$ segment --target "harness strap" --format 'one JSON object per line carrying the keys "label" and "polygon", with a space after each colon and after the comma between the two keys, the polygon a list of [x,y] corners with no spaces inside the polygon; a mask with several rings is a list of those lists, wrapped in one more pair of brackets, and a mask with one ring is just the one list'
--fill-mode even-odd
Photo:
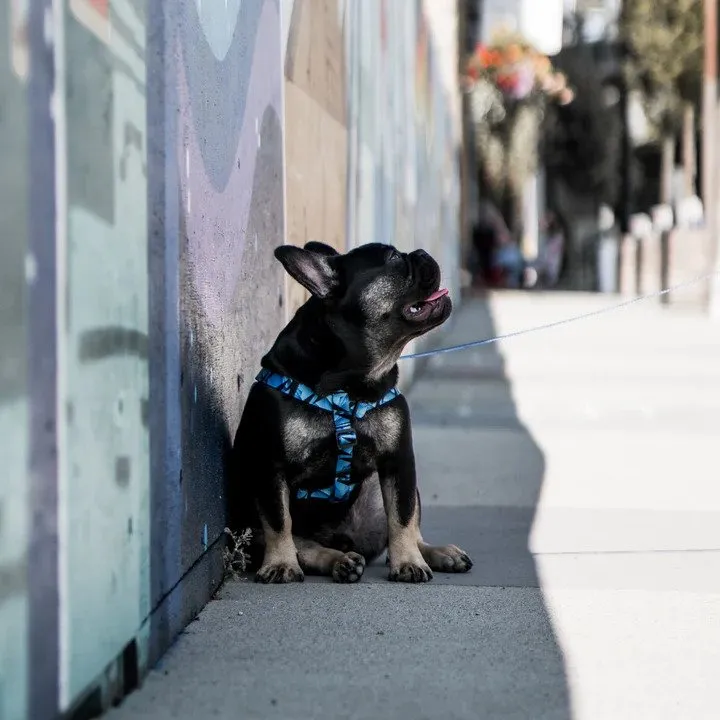
{"label": "harness strap", "polygon": [[318,499],[339,502],[347,500],[356,486],[350,479],[353,450],[358,438],[352,424],[353,418],[362,419],[366,413],[391,401],[400,395],[398,388],[393,388],[377,401],[372,403],[353,401],[346,392],[341,391],[325,396],[320,396],[309,387],[286,376],[264,369],[258,375],[256,380],[289,396],[294,399],[325,411],[332,413],[338,450],[335,479],[333,485],[327,488],[309,491],[304,489],[298,489],[296,497],[300,499]]}

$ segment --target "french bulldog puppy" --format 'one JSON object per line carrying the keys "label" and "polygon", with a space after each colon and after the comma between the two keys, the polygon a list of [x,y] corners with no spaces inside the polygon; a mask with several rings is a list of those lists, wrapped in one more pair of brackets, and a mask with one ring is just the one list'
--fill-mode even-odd
{"label": "french bulldog puppy", "polygon": [[312,294],[308,301],[300,308],[261,361],[262,369],[248,396],[234,442],[233,481],[242,488],[242,509],[254,511],[254,517],[242,525],[252,527],[263,558],[254,580],[265,583],[302,582],[305,573],[331,576],[336,582],[357,582],[367,564],[387,549],[390,581],[427,582],[434,572],[467,572],[473,565],[467,554],[454,545],[434,546],[425,543],[420,530],[420,506],[408,404],[396,388],[398,377],[397,361],[407,343],[445,322],[453,309],[447,290],[440,289],[440,267],[425,250],[403,253],[388,245],[373,242],[341,254],[323,243],[311,242],[303,248],[287,245],[276,248],[275,255],[288,273]]}

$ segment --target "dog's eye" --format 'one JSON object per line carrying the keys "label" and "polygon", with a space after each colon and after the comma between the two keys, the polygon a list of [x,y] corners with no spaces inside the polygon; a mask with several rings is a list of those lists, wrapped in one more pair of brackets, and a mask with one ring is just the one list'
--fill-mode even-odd
{"label": "dog's eye", "polygon": [[394,262],[401,261],[402,259],[402,255],[397,250],[393,249],[390,253],[387,260],[389,262]]}

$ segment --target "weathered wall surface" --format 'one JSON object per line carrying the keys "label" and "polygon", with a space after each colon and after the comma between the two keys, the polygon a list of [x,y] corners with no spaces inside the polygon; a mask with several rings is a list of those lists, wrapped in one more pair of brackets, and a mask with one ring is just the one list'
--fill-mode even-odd
{"label": "weathered wall surface", "polygon": [[[441,263],[444,279],[454,300],[459,300],[459,159],[460,133],[458,115],[459,97],[454,74],[447,71],[453,62],[457,65],[457,18],[453,3],[446,3],[440,14],[445,22],[433,32],[429,18],[439,15],[437,4],[420,0],[399,3],[386,0],[349,3],[346,12],[346,33],[348,48],[349,163],[347,240],[350,247],[370,241],[391,242],[406,251],[423,247]],[[412,377],[413,365],[405,362],[401,367],[403,381]]]}
{"label": "weathered wall surface", "polygon": [[224,460],[247,393],[257,371],[258,353],[277,333],[284,318],[283,276],[271,253],[284,237],[282,103],[279,8],[277,2],[257,0],[229,0],[227,4],[184,2],[163,5],[165,15],[152,20],[160,38],[153,37],[153,74],[161,84],[150,100],[151,226],[151,316],[154,351],[151,378],[151,417],[152,475],[152,606],[158,608],[153,624],[153,655],[166,645],[200,607],[220,579],[219,539],[225,526]]}
{"label": "weathered wall surface", "polygon": [[[336,0],[292,0],[283,4],[283,36],[285,43],[284,57],[286,194],[287,243],[301,245],[312,239],[324,241],[342,251],[346,250],[346,200],[345,185],[347,173],[347,115],[345,85],[345,51],[342,5]],[[287,278],[288,314],[292,314],[307,298],[307,293],[299,284]]]}
{"label": "weathered wall surface", "polygon": [[119,0],[110,4],[72,0],[62,15],[64,49],[57,66],[56,86],[59,97],[56,124],[59,162],[57,177],[62,194],[57,208],[58,338],[58,466],[60,707],[67,710],[95,680],[99,669],[110,665],[137,633],[150,611],[148,551],[149,547],[148,326],[146,103],[145,72],[145,3],[135,0]]}
{"label": "weathered wall surface", "polygon": [[[337,0],[283,0],[283,23],[285,80],[287,241],[299,245],[310,239],[320,239],[342,250],[371,241],[390,242],[407,251],[422,247],[438,258],[454,299],[459,299],[459,201],[460,99],[456,83],[458,18],[452,3],[435,0],[341,2]],[[306,293],[290,280],[288,311],[293,311],[306,297]],[[409,378],[412,367],[404,366],[404,378]]]}
{"label": "weathered wall surface", "polygon": [[0,717],[5,720],[57,718],[58,712],[99,710],[131,688],[209,598],[222,578],[221,541],[226,521],[226,453],[263,352],[305,295],[272,257],[276,245],[320,239],[342,250],[373,240],[392,242],[406,250],[422,246],[436,255],[457,298],[458,166],[457,92],[452,75],[454,19],[451,3],[375,0],[230,0],[226,2],[115,0],[43,0],[30,4],[14,0],[0,23],[0,137],[0,212],[6,240],[0,245],[0,452]]}
{"label": "weathered wall surface", "polygon": [[29,610],[28,585],[29,505],[30,497],[29,476],[28,353],[27,349],[28,303],[26,277],[26,262],[29,240],[28,215],[29,159],[28,155],[27,46],[21,34],[27,20],[16,4],[12,4],[11,11],[0,14],[0,35],[5,51],[0,54],[0,223],[3,237],[0,246],[0,452],[2,460],[0,474],[0,718],[24,718],[27,713],[28,624]]}

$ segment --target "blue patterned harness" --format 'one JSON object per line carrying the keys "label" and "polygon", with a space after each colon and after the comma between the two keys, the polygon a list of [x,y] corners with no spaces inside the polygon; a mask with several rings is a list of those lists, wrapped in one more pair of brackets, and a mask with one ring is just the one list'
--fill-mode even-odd
{"label": "blue patterned harness", "polygon": [[393,387],[379,400],[372,403],[353,401],[346,392],[339,391],[327,396],[319,396],[309,387],[265,368],[258,375],[256,380],[295,399],[325,411],[332,413],[337,443],[339,451],[336,466],[336,473],[334,484],[327,488],[310,491],[298,488],[297,499],[320,499],[332,502],[341,502],[347,500],[355,487],[355,483],[350,482],[352,454],[357,437],[352,425],[352,419],[362,419],[367,412],[388,403],[400,395],[399,389]]}

